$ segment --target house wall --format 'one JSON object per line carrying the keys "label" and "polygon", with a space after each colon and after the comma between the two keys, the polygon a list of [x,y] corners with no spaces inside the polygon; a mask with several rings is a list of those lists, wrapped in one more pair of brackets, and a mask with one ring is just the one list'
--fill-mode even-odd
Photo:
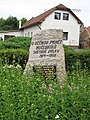
{"label": "house wall", "polygon": [[[68,32],[68,40],[63,40],[63,43],[67,45],[75,46],[79,46],[79,39],[80,27],[80,23],[79,25],[77,21],[72,15],[72,14],[66,11],[60,11],[58,10],[54,12],[47,17],[42,24],[41,27],[43,30],[46,29],[63,29],[63,32]],[[54,13],[56,12],[60,12],[61,14],[61,19],[60,20],[54,19]],[[69,13],[69,20],[63,20],[62,16],[63,18],[63,13]]]}
{"label": "house wall", "polygon": [[24,29],[23,34],[23,36],[32,37],[35,33],[36,32],[40,30],[41,30],[41,25],[39,25],[41,24],[37,25]]}
{"label": "house wall", "polygon": [[3,41],[5,39],[5,35],[10,36],[15,36],[15,37],[19,36],[23,36],[23,32],[21,31],[3,31],[5,32],[0,32],[0,40],[2,37]]}
{"label": "house wall", "polygon": [[[4,41],[4,37],[5,35],[20,36],[25,36],[32,37],[34,33],[41,30],[50,29],[63,29],[63,32],[68,32],[68,40],[63,40],[63,42],[65,45],[74,46],[79,46],[79,41],[80,27],[80,23],[79,25],[77,21],[72,14],[67,11],[60,10],[56,10],[58,11],[55,11],[52,13],[47,17],[45,19],[42,23],[37,25],[31,26],[27,28],[22,29],[24,30],[12,31],[4,32],[0,32],[0,38],[2,37]],[[54,19],[55,12],[57,12],[61,13],[61,18],[60,20]],[[68,13],[69,15],[69,20],[63,20],[63,13]]]}

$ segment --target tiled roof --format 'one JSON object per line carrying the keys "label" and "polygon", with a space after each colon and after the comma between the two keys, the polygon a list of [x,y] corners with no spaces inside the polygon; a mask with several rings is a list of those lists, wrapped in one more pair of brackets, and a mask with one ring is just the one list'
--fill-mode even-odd
{"label": "tiled roof", "polygon": [[79,24],[82,24],[82,21],[70,10],[72,9],[70,9],[65,6],[61,4],[58,5],[52,8],[41,14],[34,18],[35,17],[32,18],[23,25],[20,29],[23,29],[34,25],[40,23],[42,23],[47,16],[56,10],[61,10],[68,11],[75,17]]}

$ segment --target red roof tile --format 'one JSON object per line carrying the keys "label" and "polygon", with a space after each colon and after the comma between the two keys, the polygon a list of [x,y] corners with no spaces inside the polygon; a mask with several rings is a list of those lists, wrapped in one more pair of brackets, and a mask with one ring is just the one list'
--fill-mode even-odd
{"label": "red roof tile", "polygon": [[34,25],[39,23],[43,22],[46,17],[50,14],[56,10],[63,10],[68,11],[75,17],[78,22],[78,23],[82,24],[82,21],[70,10],[72,9],[70,9],[65,6],[61,4],[58,5],[52,8],[41,14],[34,18],[35,17],[32,18],[23,25],[20,29],[23,29]]}

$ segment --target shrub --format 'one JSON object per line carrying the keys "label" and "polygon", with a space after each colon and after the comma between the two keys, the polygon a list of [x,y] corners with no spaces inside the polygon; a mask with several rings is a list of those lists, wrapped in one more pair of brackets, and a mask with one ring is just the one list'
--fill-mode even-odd
{"label": "shrub", "polygon": [[74,49],[66,45],[63,45],[65,53],[66,52],[74,52]]}
{"label": "shrub", "polygon": [[71,71],[80,67],[82,69],[86,67],[90,72],[90,50],[83,50],[81,51],[66,51],[65,53],[65,57],[66,69]]}
{"label": "shrub", "polygon": [[12,37],[14,38],[10,38],[4,41],[1,41],[0,44],[0,49],[13,49],[11,48],[16,49],[17,49],[17,48],[29,50],[29,49],[31,42],[31,38],[29,37]]}
{"label": "shrub", "polygon": [[90,90],[89,92],[90,84],[90,75],[85,71],[73,71],[71,75],[69,73],[67,76],[67,80],[63,87],[61,89],[60,87],[55,81],[51,81],[52,87],[52,93],[49,93],[47,89],[42,86],[43,82],[43,79],[38,76],[39,77],[35,77],[33,74],[27,76],[22,74],[22,71],[16,67],[12,66],[3,66],[5,67],[0,66],[0,120],[56,120],[54,119],[63,120],[90,120],[90,113],[89,115],[90,107],[89,103],[90,101]]}
{"label": "shrub", "polygon": [[4,50],[0,50],[0,60],[3,65],[7,64],[9,65],[13,64],[14,65],[20,64],[18,65],[22,66],[23,70],[24,69],[28,59],[28,51],[23,49],[8,49]]}
{"label": "shrub", "polygon": [[77,52],[76,53],[77,59],[79,60],[81,68],[84,68],[85,67],[89,69],[90,71],[90,49],[88,50],[84,50]]}
{"label": "shrub", "polygon": [[[71,71],[76,69],[80,67],[82,69],[86,67],[86,70],[87,68],[90,72],[90,63],[89,65],[90,59],[90,50],[76,51],[75,51],[70,48],[66,47],[65,50],[65,58],[66,70],[69,71],[67,70]],[[14,64],[12,63],[17,64],[17,63],[19,64],[23,67],[21,68],[24,68],[28,60],[29,50],[19,49],[2,49],[4,50],[0,50],[0,56],[1,56],[0,58],[3,64]]]}

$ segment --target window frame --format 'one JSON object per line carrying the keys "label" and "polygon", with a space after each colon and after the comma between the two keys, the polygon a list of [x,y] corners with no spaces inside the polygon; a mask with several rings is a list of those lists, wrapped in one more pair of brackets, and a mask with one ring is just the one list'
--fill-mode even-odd
{"label": "window frame", "polygon": [[69,13],[63,13],[63,20],[69,20]]}
{"label": "window frame", "polygon": [[68,40],[68,32],[63,32],[63,40]]}
{"label": "window frame", "polygon": [[59,12],[55,12],[54,15],[54,19],[59,20],[61,20],[61,13]]}

